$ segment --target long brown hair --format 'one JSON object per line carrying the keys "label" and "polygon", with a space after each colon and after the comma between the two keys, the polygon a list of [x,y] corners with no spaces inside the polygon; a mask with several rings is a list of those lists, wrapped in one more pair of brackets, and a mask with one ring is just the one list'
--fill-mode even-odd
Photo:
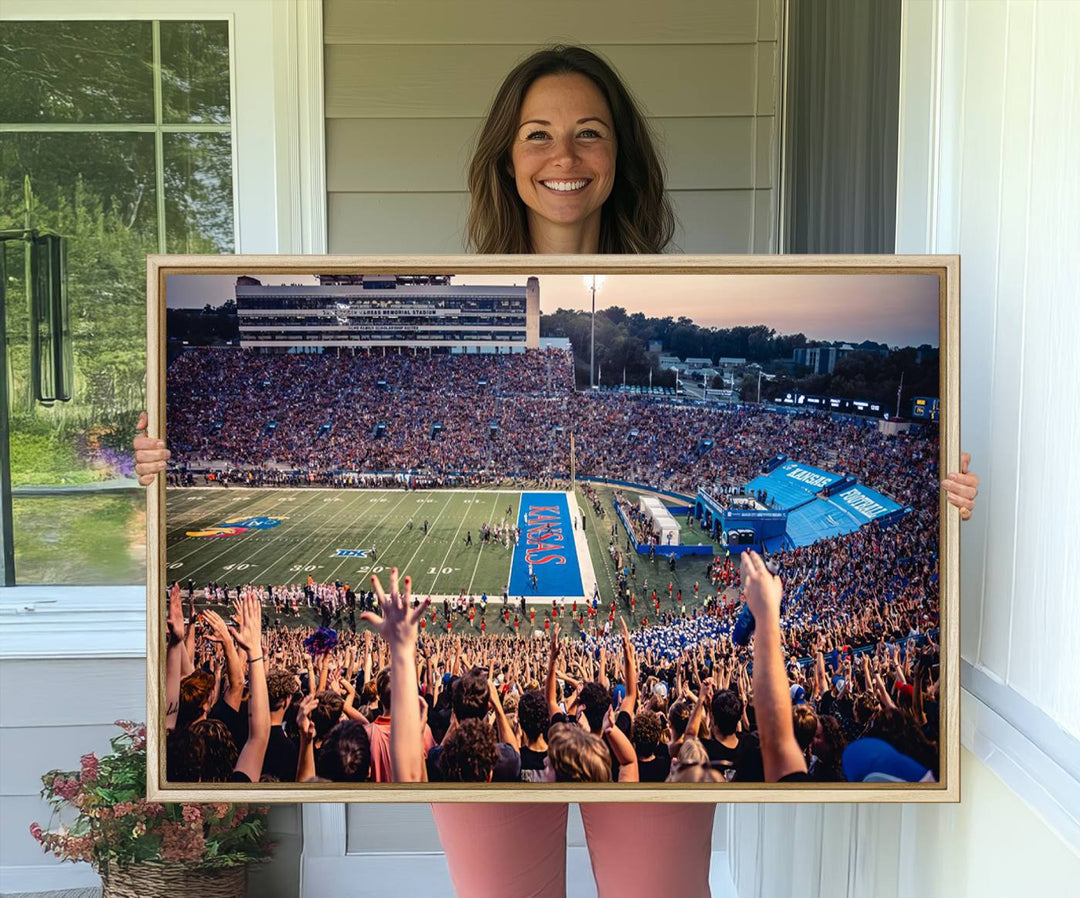
{"label": "long brown hair", "polygon": [[602,208],[599,248],[601,254],[662,253],[674,235],[674,216],[664,189],[664,172],[647,123],[635,100],[610,65],[595,53],[581,46],[557,46],[537,51],[516,66],[500,86],[483,125],[467,176],[471,199],[467,228],[468,247],[480,254],[532,253],[525,208],[510,172],[510,151],[524,97],[534,81],[546,75],[579,74],[589,78],[602,93],[612,114],[617,146],[614,182],[610,196]]}

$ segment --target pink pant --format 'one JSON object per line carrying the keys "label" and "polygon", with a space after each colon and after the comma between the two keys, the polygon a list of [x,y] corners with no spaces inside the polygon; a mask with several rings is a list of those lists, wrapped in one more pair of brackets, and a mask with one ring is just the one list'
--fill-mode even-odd
{"label": "pink pant", "polygon": [[[500,804],[433,804],[432,809],[457,895],[462,898],[558,898],[565,897],[567,804],[515,803]],[[581,812],[599,898],[626,898],[650,894],[679,894],[681,898],[707,898],[710,894],[708,882],[715,805],[648,803],[581,804]]]}

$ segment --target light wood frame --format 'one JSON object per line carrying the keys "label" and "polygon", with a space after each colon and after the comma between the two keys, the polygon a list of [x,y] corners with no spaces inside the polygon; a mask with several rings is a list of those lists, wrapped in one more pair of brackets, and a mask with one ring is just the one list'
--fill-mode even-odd
{"label": "light wood frame", "polygon": [[[160,476],[148,490],[147,521],[147,712],[148,746],[147,798],[160,801],[315,802],[641,802],[956,802],[960,801],[959,511],[940,498],[940,649],[941,677],[940,720],[941,782],[921,784],[604,784],[474,784],[427,783],[405,784],[247,784],[169,785],[165,779],[165,665],[164,661],[165,527],[165,480]],[[959,255],[870,256],[583,256],[421,256],[151,255],[147,257],[148,396],[149,436],[164,436],[166,317],[165,313],[166,277],[171,274],[308,274],[406,272],[410,274],[804,274],[927,274],[939,277],[940,415],[939,471],[959,470],[960,452],[960,338]]]}

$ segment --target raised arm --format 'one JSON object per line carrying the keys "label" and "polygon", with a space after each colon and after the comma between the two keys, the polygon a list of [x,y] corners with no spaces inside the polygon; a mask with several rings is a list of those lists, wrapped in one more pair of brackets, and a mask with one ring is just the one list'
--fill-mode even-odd
{"label": "raised arm", "polygon": [[498,737],[500,742],[504,742],[516,747],[518,744],[518,740],[502,705],[497,686],[489,674],[488,679],[489,699],[495,714]]}
{"label": "raised arm", "polygon": [[366,684],[371,681],[372,673],[372,660],[371,656],[372,638],[370,631],[365,631],[363,639],[364,641],[364,653],[362,670],[364,675],[364,683]]}
{"label": "raised arm", "polygon": [[366,725],[370,722],[355,705],[356,691],[352,683],[346,677],[341,677],[338,682],[339,688],[344,696],[343,712],[349,719],[358,721]]}
{"label": "raised arm", "polygon": [[617,726],[611,725],[604,732],[604,737],[611,749],[619,765],[618,782],[639,782],[638,760],[633,745],[628,737]]}
{"label": "raised arm", "polygon": [[169,590],[166,626],[167,645],[166,660],[166,727],[171,728],[174,724],[179,708],[180,683],[183,677],[183,659],[186,654],[184,643],[184,630],[183,609],[179,584],[175,582]]}
{"label": "raised arm", "polygon": [[620,626],[623,642],[625,676],[626,680],[626,695],[620,705],[620,710],[624,710],[633,715],[637,706],[638,694],[638,680],[636,656],[625,619],[620,617]]}
{"label": "raised arm", "polygon": [[795,738],[791,697],[783,658],[779,617],[782,588],[779,578],[769,572],[760,556],[751,550],[742,555],[742,575],[746,601],[755,620],[753,685],[755,709],[766,782],[775,782],[787,775],[806,771],[806,762]]}
{"label": "raised arm", "polygon": [[318,682],[315,675],[313,660],[313,656],[308,652],[304,657],[308,678],[308,694],[313,696],[317,694],[317,690]]}
{"label": "raised arm", "polygon": [[328,654],[320,655],[318,667],[318,682],[317,693],[320,693],[328,689],[329,667],[330,658]]}
{"label": "raised arm", "polygon": [[559,636],[560,628],[557,622],[553,629],[549,650],[545,689],[550,715],[562,713],[562,709],[558,705],[556,693],[556,666],[560,649]]}
{"label": "raised arm", "polygon": [[455,639],[453,664],[451,670],[452,676],[458,676],[461,674],[462,652],[461,636],[457,636]]}
{"label": "raised arm", "polygon": [[707,678],[705,682],[703,683],[696,701],[685,731],[685,736],[699,737],[700,725],[704,718],[706,705],[711,701],[712,693],[712,680]]}
{"label": "raised arm", "polygon": [[372,581],[383,616],[365,611],[361,618],[371,624],[390,648],[390,688],[393,699],[391,709],[390,754],[391,771],[395,782],[421,782],[425,773],[422,746],[423,732],[420,711],[417,701],[419,692],[416,669],[416,647],[419,621],[428,604],[427,599],[415,608],[411,608],[411,577],[404,578],[404,593],[399,593],[398,568],[392,568],[390,574],[390,592],[386,595],[378,578],[373,576]]}
{"label": "raised arm", "polygon": [[236,649],[232,635],[229,630],[227,625],[217,612],[208,609],[203,614],[208,625],[214,633],[214,637],[207,637],[221,644],[225,657],[228,681],[228,686],[224,693],[224,701],[235,711],[239,711],[243,693],[243,664]]}
{"label": "raised arm", "polygon": [[822,651],[819,648],[816,653],[814,671],[814,698],[819,700],[826,690],[826,685],[828,681],[826,673],[824,658]]}
{"label": "raised arm", "polygon": [[314,744],[316,733],[315,725],[310,716],[311,712],[318,706],[318,701],[314,695],[306,695],[301,700],[298,706],[296,722],[300,737],[298,764],[296,775],[297,783],[308,782],[316,776],[316,771],[314,759]]}
{"label": "raised arm", "polygon": [[874,674],[874,686],[875,692],[879,699],[883,707],[893,709],[897,708],[892,699],[880,674]]}
{"label": "raised arm", "polygon": [[252,783],[259,781],[270,733],[270,715],[266,676],[266,667],[261,640],[261,605],[256,594],[250,590],[237,602],[238,630],[234,638],[247,653],[249,678],[248,721],[248,737],[236,763],[235,771],[246,774]]}
{"label": "raised arm", "polygon": [[194,589],[188,597],[188,615],[184,641],[186,662],[182,675],[187,676],[195,670],[194,661],[196,654],[196,622]]}

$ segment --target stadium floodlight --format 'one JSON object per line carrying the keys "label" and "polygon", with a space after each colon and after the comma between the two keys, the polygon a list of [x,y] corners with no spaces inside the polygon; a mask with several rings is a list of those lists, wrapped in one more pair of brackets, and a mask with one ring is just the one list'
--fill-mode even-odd
{"label": "stadium floodlight", "polygon": [[585,285],[590,288],[592,301],[590,335],[590,389],[595,389],[596,384],[594,379],[595,365],[595,299],[597,290],[601,288],[605,278],[603,275],[597,275],[586,275],[584,278]]}

